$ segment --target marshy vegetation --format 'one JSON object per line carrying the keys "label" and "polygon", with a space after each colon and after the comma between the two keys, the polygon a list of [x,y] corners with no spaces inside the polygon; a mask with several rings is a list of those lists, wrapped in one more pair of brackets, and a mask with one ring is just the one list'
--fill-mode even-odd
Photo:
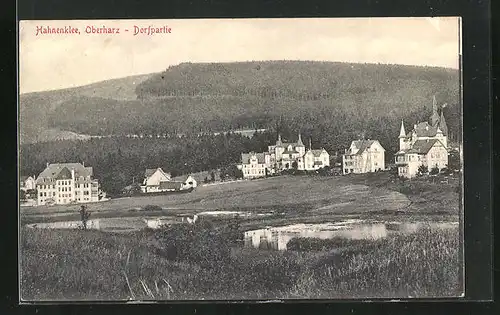
{"label": "marshy vegetation", "polygon": [[[208,222],[197,225],[178,225],[158,231],[145,231],[127,234],[110,234],[97,231],[22,229],[21,248],[21,296],[23,300],[91,299],[108,300],[143,299],[240,299],[349,298],[458,296],[461,292],[461,277],[458,228],[440,231],[422,230],[414,234],[393,236],[373,241],[332,241],[325,246],[301,246],[300,251],[294,250],[281,251],[246,248],[239,245],[238,233],[229,234],[231,229],[215,227]],[[308,240],[312,245],[322,242]],[[331,249],[344,249],[339,252]]]}

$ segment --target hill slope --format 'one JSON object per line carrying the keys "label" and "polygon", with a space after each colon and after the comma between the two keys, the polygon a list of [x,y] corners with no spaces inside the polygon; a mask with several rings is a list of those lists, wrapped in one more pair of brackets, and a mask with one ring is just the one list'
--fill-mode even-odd
{"label": "hill slope", "polygon": [[[293,134],[299,130],[311,134],[315,132],[345,134],[348,138],[359,132],[372,129],[373,137],[378,137],[377,133],[397,135],[400,119],[406,117],[409,123],[425,118],[431,112],[432,96],[436,95],[438,102],[450,104],[445,110],[451,133],[459,131],[459,98],[458,71],[449,69],[395,65],[360,64],[295,61],[266,61],[257,62],[197,64],[185,63],[168,68],[164,72],[143,77],[140,84],[130,84],[130,78],[110,86],[110,81],[70,90],[39,93],[27,96],[21,102],[22,133],[26,139],[38,132],[41,124],[51,128],[96,135],[136,133],[184,133],[242,128],[265,128],[274,127],[278,119],[284,118],[282,127]],[[326,143],[339,140],[331,138]],[[43,106],[32,106],[41,102]]]}
{"label": "hill slope", "polygon": [[20,137],[21,143],[27,143],[60,139],[77,139],[82,137],[77,134],[60,130],[60,128],[49,128],[48,121],[48,117],[62,104],[68,101],[74,100],[81,96],[90,97],[97,97],[115,100],[131,100],[136,99],[135,86],[152,75],[147,74],[103,81],[79,87],[50,91],[21,94],[19,100],[19,105]]}

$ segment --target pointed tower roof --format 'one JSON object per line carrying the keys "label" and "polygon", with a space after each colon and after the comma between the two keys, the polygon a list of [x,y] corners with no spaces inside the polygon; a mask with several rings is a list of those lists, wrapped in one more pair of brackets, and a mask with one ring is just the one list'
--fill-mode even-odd
{"label": "pointed tower roof", "polygon": [[439,122],[440,118],[438,112],[437,103],[435,95],[433,97],[432,114],[429,120],[430,125],[432,126],[436,126]]}
{"label": "pointed tower roof", "polygon": [[282,145],[282,141],[281,136],[278,132],[278,139],[276,143],[276,145]]}
{"label": "pointed tower roof", "polygon": [[399,138],[403,138],[406,137],[406,131],[405,133],[404,123],[402,119],[401,124],[401,126],[399,136]]}
{"label": "pointed tower roof", "polygon": [[443,112],[444,111],[441,111],[441,115],[439,121],[439,130],[440,128],[443,133],[443,134],[446,135],[448,134],[448,130],[445,118]]}
{"label": "pointed tower roof", "polygon": [[301,133],[299,132],[298,138],[297,145],[301,146],[305,146],[304,145],[301,138]]}

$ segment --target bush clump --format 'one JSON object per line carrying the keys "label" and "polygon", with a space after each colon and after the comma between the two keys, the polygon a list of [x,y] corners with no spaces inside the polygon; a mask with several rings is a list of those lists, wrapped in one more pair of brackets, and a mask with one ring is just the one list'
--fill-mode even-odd
{"label": "bush clump", "polygon": [[155,237],[158,253],[170,260],[181,261],[197,264],[204,267],[209,267],[226,263],[230,258],[230,243],[221,232],[214,228],[212,223],[205,221],[200,221],[199,223],[193,224],[176,224],[167,227],[156,233]]}
{"label": "bush clump", "polygon": [[163,208],[157,205],[147,205],[142,208],[143,211],[161,211],[162,209]]}

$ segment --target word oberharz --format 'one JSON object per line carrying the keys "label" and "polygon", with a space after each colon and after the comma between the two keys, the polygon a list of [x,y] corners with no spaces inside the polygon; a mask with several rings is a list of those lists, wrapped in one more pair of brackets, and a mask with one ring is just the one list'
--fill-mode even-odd
{"label": "word oberharz", "polygon": [[[86,34],[113,34],[130,33],[134,35],[148,35],[150,36],[156,34],[169,34],[173,31],[171,28],[165,25],[160,27],[149,26],[145,27],[140,27],[135,25],[131,28],[124,28],[100,26],[98,27],[89,25],[84,28],[83,32]],[[36,26],[36,36],[40,35],[49,34],[81,34],[80,29],[76,27],[70,26],[60,27],[40,26]]]}

